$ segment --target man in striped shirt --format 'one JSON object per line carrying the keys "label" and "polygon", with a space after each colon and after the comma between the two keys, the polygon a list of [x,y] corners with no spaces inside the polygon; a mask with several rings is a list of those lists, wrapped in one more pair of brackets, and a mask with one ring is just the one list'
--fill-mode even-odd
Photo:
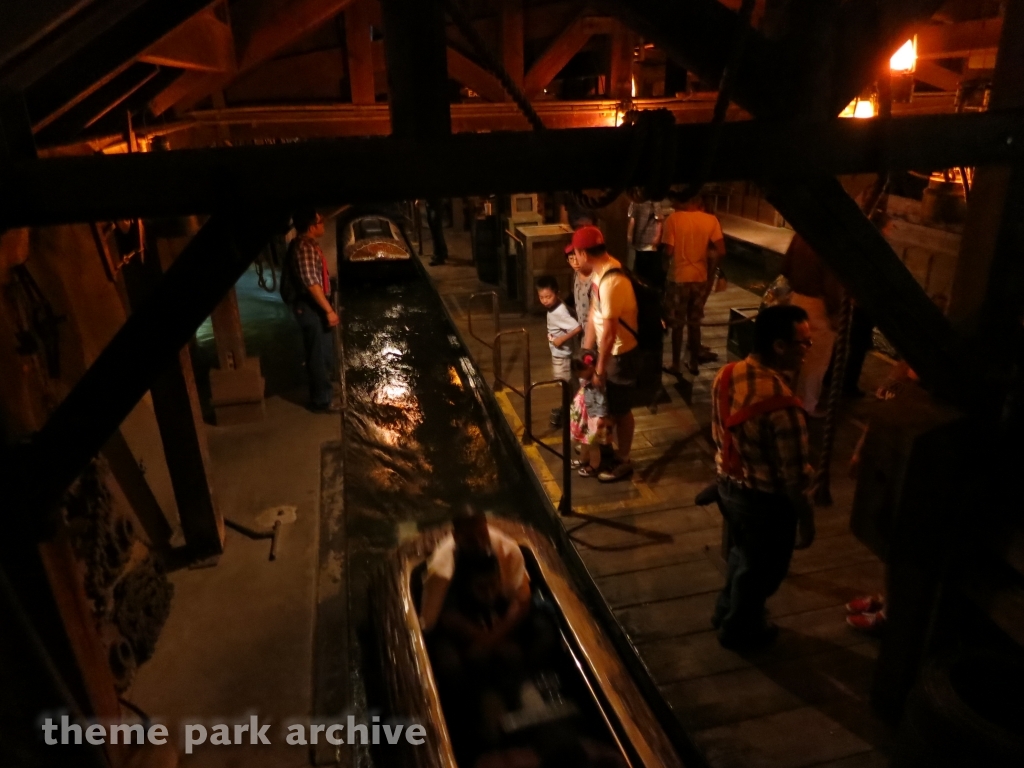
{"label": "man in striped shirt", "polygon": [[801,402],[793,395],[791,384],[812,341],[807,313],[798,306],[778,306],[765,309],[756,318],[754,352],[742,361],[724,366],[714,381],[712,396],[712,433],[717,447],[716,460],[720,508],[729,525],[732,539],[726,583],[718,599],[712,623],[718,630],[722,646],[738,650],[752,650],[772,643],[778,629],[765,621],[765,601],[778,589],[787,572],[794,548],[808,547],[814,539],[813,509],[807,496],[813,473],[809,461],[807,426]]}
{"label": "man in striped shirt", "polygon": [[[332,329],[340,321],[329,300],[331,289],[329,276],[323,253],[317,241],[324,233],[324,220],[317,212],[310,210],[297,213],[292,217],[297,235],[290,244],[282,277],[282,295],[290,294],[287,299],[301,329],[310,391],[310,410],[319,413],[336,413],[341,409],[333,400],[333,391],[329,375],[334,364],[334,355]],[[285,282],[292,282],[291,290],[285,290]]]}

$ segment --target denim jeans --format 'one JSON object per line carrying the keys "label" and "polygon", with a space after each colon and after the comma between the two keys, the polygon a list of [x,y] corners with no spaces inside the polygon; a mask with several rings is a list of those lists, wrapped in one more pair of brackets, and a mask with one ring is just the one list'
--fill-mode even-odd
{"label": "denim jeans", "polygon": [[293,307],[293,311],[302,333],[307,373],[309,379],[310,407],[314,410],[326,409],[331,403],[333,394],[330,379],[330,373],[334,365],[334,353],[332,332],[325,329],[325,324],[319,312],[305,303],[300,303]]}
{"label": "denim jeans", "polygon": [[715,621],[723,635],[733,638],[754,635],[765,628],[765,605],[767,598],[777,591],[787,573],[794,548],[797,524],[796,512],[787,496],[780,494],[769,494],[744,488],[730,481],[719,479],[720,509],[729,524],[733,543],[729,553],[727,579],[715,606]]}

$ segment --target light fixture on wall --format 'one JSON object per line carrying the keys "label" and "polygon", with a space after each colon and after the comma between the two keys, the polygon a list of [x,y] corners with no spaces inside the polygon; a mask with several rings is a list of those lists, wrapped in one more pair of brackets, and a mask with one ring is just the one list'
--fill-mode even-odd
{"label": "light fixture on wall", "polygon": [[873,95],[869,97],[857,97],[840,113],[839,117],[850,118],[873,118],[877,113],[875,101],[875,97]]}
{"label": "light fixture on wall", "polygon": [[916,68],[917,50],[916,52],[917,40],[915,36],[904,43],[891,57],[889,62],[892,97],[893,101],[899,103],[909,103],[912,98],[914,86],[914,73]]}

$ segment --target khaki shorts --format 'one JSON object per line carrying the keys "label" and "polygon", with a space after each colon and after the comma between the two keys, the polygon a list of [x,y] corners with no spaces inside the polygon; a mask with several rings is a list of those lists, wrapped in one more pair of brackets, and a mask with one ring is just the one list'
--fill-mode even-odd
{"label": "khaki shorts", "polygon": [[690,324],[699,324],[704,312],[704,306],[708,295],[707,291],[708,281],[703,282],[681,283],[669,282],[666,286],[663,308],[666,323],[669,327],[680,328]]}

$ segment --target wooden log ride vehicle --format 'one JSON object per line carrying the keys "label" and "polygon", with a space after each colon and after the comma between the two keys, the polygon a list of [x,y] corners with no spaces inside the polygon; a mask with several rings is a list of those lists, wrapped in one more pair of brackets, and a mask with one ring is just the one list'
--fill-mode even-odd
{"label": "wooden log ride vehicle", "polygon": [[427,735],[423,746],[411,747],[408,764],[424,768],[475,768],[488,765],[506,765],[502,756],[518,749],[520,755],[537,747],[537,742],[553,732],[580,734],[587,747],[588,762],[578,764],[640,768],[683,768],[670,742],[611,643],[572,586],[571,578],[552,544],[533,528],[507,520],[491,519],[488,524],[516,540],[523,552],[533,595],[533,611],[541,603],[555,625],[553,653],[546,655],[541,675],[544,703],[536,700],[502,716],[500,743],[496,750],[467,753],[452,737],[459,731],[447,717],[419,617],[419,605],[426,562],[433,549],[450,530],[450,526],[430,530],[400,545],[389,557],[375,586],[375,620],[390,711],[394,717],[424,725]]}

